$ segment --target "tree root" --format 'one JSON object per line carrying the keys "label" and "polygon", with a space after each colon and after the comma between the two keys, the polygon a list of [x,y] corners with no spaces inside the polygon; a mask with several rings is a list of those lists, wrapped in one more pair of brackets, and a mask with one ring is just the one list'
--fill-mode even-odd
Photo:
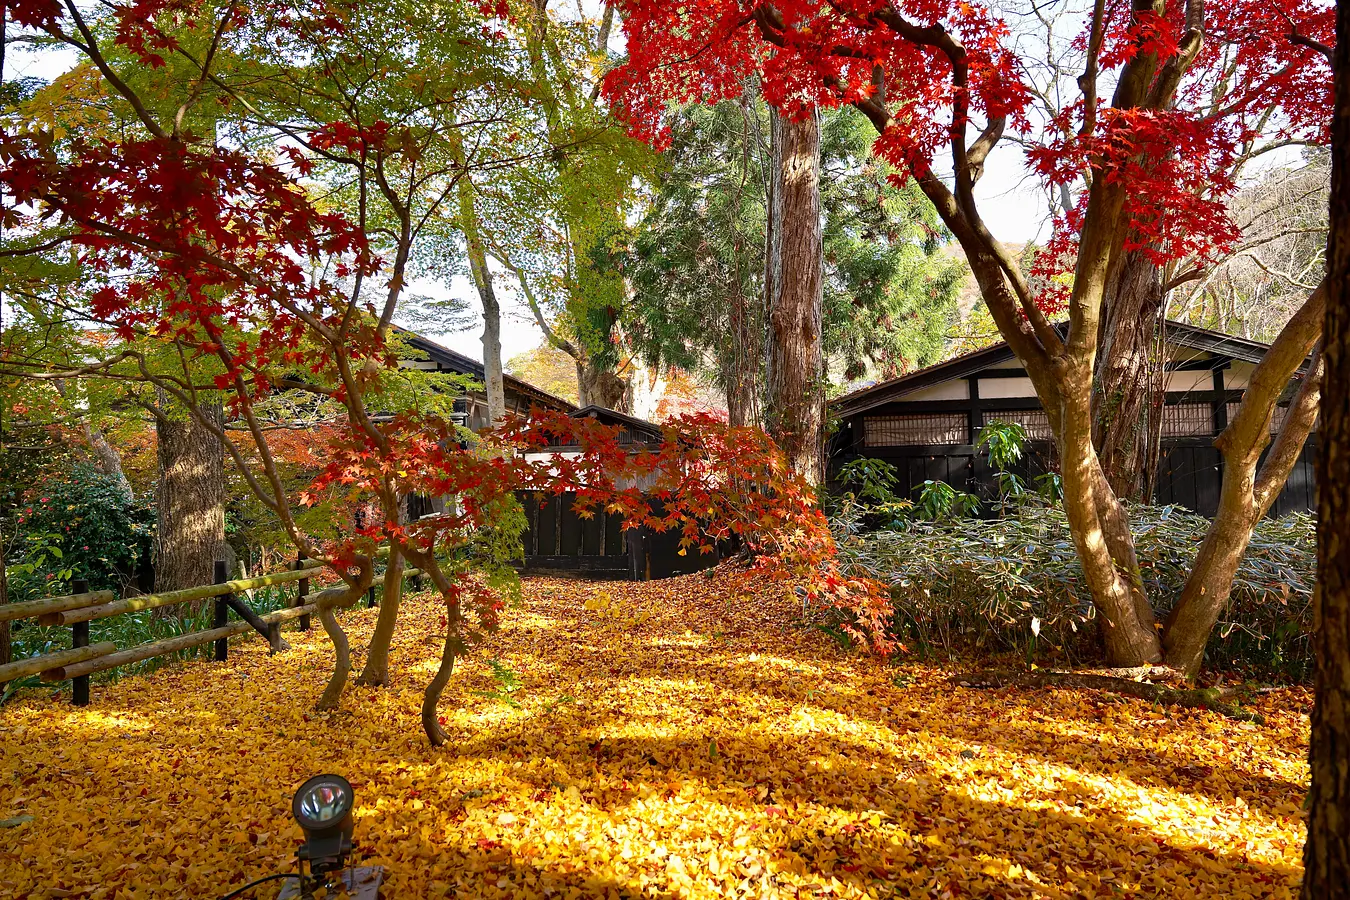
{"label": "tree root", "polygon": [[1226,700],[1242,692],[1238,689],[1173,687],[1169,685],[1134,679],[1147,675],[1179,678],[1179,673],[1160,667],[1140,667],[1136,669],[1106,670],[1117,674],[1084,673],[1053,671],[1016,672],[1012,671],[985,671],[952,676],[949,680],[954,685],[970,688],[992,688],[1017,687],[1034,689],[1057,688],[1110,691],[1162,704],[1215,711],[1232,719],[1263,724],[1263,716],[1242,709]]}

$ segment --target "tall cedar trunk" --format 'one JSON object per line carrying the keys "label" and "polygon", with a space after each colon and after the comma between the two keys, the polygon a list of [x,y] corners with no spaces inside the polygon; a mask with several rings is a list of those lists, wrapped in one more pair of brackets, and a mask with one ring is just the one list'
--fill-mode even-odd
{"label": "tall cedar trunk", "polygon": [[468,178],[460,180],[459,193],[461,227],[465,236],[471,274],[483,307],[484,330],[482,340],[485,375],[485,389],[490,421],[496,425],[505,419],[506,411],[501,344],[501,324],[500,307],[481,234],[473,197],[473,187]]}
{"label": "tall cedar trunk", "polygon": [[1319,514],[1318,539],[1319,561],[1318,585],[1314,597],[1315,704],[1312,719],[1310,758],[1311,783],[1303,892],[1303,900],[1343,900],[1350,897],[1350,544],[1344,525],[1350,518],[1350,2],[1340,0],[1337,11],[1335,110],[1332,129],[1332,179],[1328,265],[1328,298],[1324,334],[1325,383],[1318,478]]}
{"label": "tall cedar trunk", "polygon": [[1151,434],[1157,433],[1152,414],[1157,390],[1151,371],[1151,351],[1163,298],[1161,273],[1142,251],[1129,251],[1113,275],[1104,297],[1101,334],[1094,381],[1093,438],[1105,476],[1117,497],[1130,500],[1145,500]]}
{"label": "tall cedar trunk", "polygon": [[[157,516],[155,590],[159,592],[212,583],[214,560],[227,558],[224,537],[225,480],[224,475],[224,448],[219,439],[186,413],[171,406],[166,395],[160,394],[160,411],[157,415],[158,473],[156,496]],[[223,422],[223,413],[219,404],[203,406],[202,412],[219,424]]]}
{"label": "tall cedar trunk", "polygon": [[627,384],[611,370],[598,366],[588,358],[583,361],[576,361],[578,380],[580,406],[594,405],[618,411],[626,411]]}
{"label": "tall cedar trunk", "polygon": [[774,136],[773,186],[769,219],[773,233],[767,265],[773,274],[768,280],[769,336],[765,420],[769,432],[783,449],[790,467],[814,484],[823,478],[823,432],[824,412],[822,343],[823,259],[820,190],[820,123],[818,111],[797,122],[772,112],[771,117]]}

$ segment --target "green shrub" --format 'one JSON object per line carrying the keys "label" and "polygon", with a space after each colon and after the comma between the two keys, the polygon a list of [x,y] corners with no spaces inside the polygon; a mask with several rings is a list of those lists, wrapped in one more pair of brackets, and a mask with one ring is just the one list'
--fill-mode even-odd
{"label": "green shrub", "polygon": [[[898,638],[926,653],[1019,652],[1034,660],[1053,659],[1076,664],[1101,660],[1095,616],[1062,510],[1057,508],[1024,509],[1000,521],[952,518],[936,522],[905,522],[890,530],[861,533],[855,520],[835,520],[841,555],[853,571],[890,583],[895,606],[892,626]],[[1310,676],[1311,595],[1316,561],[1313,521],[1305,515],[1293,515],[1260,523],[1238,571],[1232,594],[1208,647],[1206,666],[1252,677],[1303,680]],[[1210,521],[1175,507],[1132,507],[1131,514],[1143,578],[1161,617],[1178,597]]]}
{"label": "green shrub", "polygon": [[121,592],[133,579],[152,548],[155,516],[152,500],[131,495],[120,481],[79,463],[68,473],[53,477],[25,490],[2,531],[8,541],[5,558],[11,602],[65,594],[74,579],[86,579],[93,590],[112,589]]}

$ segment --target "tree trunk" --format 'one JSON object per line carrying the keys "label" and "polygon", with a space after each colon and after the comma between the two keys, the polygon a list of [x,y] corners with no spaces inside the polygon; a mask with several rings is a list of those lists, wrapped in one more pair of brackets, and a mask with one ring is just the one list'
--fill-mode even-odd
{"label": "tree trunk", "polygon": [[1344,525],[1350,518],[1350,2],[1339,0],[1337,11],[1337,40],[1335,54],[1335,112],[1332,129],[1332,178],[1328,267],[1328,297],[1323,344],[1325,383],[1318,479],[1318,582],[1314,597],[1315,703],[1311,726],[1309,815],[1302,897],[1306,900],[1343,900],[1350,897],[1350,545]]}
{"label": "tree trunk", "polygon": [[1270,439],[1270,425],[1276,401],[1322,334],[1326,289],[1320,285],[1284,328],[1253,373],[1239,410],[1223,433],[1215,441],[1225,460],[1218,508],[1180,596],[1167,621],[1164,632],[1167,663],[1192,678],[1199,672],[1207,640],[1228,598],[1236,571],[1257,523],[1267,513],[1288,477],[1316,420],[1319,406],[1321,353],[1314,352],[1314,362],[1295,397],[1266,463],[1257,471],[1258,462]]}
{"label": "tree trunk", "polygon": [[1141,250],[1127,252],[1105,293],[1100,340],[1094,382],[1093,439],[1106,478],[1117,498],[1132,500],[1148,500],[1144,495],[1151,434],[1156,433],[1155,413],[1159,387],[1152,376],[1152,348],[1163,297],[1161,273]]}
{"label": "tree trunk", "polygon": [[367,658],[356,684],[383,687],[389,685],[389,649],[396,627],[401,599],[404,565],[404,559],[397,547],[391,546],[386,568],[385,577],[376,626],[368,646]]}
{"label": "tree trunk", "polygon": [[63,402],[69,409],[71,415],[78,418],[81,432],[93,457],[96,470],[115,479],[127,497],[131,498],[132,490],[123,470],[120,454],[108,441],[103,432],[94,426],[87,416],[81,415],[76,403],[72,398],[65,379],[56,379],[52,383]]}
{"label": "tree trunk", "polygon": [[774,141],[773,185],[770,214],[772,235],[766,267],[770,332],[765,416],[767,428],[784,452],[790,467],[813,484],[823,479],[823,434],[824,408],[822,348],[823,256],[820,192],[820,124],[818,111],[797,122],[785,118],[775,111],[771,113]]}
{"label": "tree trunk", "polygon": [[[225,494],[224,447],[214,435],[190,416],[174,407],[166,394],[161,393],[156,414],[158,445],[158,477],[155,492],[157,511],[155,590],[159,592],[211,584],[215,559],[225,559],[224,520]],[[202,412],[218,424],[223,423],[223,410],[218,404],[203,406]]]}
{"label": "tree trunk", "polygon": [[750,300],[742,289],[740,275],[737,271],[730,300],[729,321],[733,340],[730,350],[722,354],[723,363],[721,377],[726,397],[729,424],[736,427],[759,425],[759,370],[762,359],[762,345],[759,326],[752,314]]}
{"label": "tree trunk", "polygon": [[[8,664],[12,659],[11,633],[10,622],[7,620],[0,623],[0,665]],[[0,606],[9,602],[6,576],[5,571],[5,535],[0,531]]]}
{"label": "tree trunk", "polygon": [[1095,604],[1108,660],[1113,667],[1134,667],[1161,661],[1162,653],[1152,610],[1145,594],[1126,514],[1105,478],[1091,441],[1091,371],[1089,362],[1070,362],[1062,376],[1060,444],[1064,509],[1089,588]]}
{"label": "tree trunk", "polygon": [[462,178],[459,185],[459,195],[461,228],[465,237],[472,278],[483,306],[484,331],[482,339],[485,374],[485,388],[490,422],[495,425],[505,420],[506,410],[502,362],[500,305],[496,296],[492,273],[488,265],[487,254],[481,236],[478,218],[473,199],[473,187],[469,179]]}
{"label": "tree trunk", "polygon": [[610,369],[597,366],[590,358],[576,363],[580,406],[594,405],[618,411],[626,411],[625,399],[628,387],[626,383]]}

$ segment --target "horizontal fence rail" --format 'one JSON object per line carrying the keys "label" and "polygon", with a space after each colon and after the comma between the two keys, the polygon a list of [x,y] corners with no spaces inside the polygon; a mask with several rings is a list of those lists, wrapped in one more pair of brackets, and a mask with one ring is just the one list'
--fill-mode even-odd
{"label": "horizontal fence rail", "polygon": [[[302,630],[310,630],[310,616],[317,614],[322,603],[347,591],[344,584],[310,593],[310,579],[326,568],[314,559],[299,558],[288,571],[232,580],[225,578],[225,563],[217,560],[215,584],[120,599],[110,590],[90,591],[84,582],[76,580],[71,595],[0,605],[0,621],[32,619],[40,626],[70,626],[73,647],[17,660],[0,667],[0,684],[36,675],[45,683],[73,682],[72,700],[77,706],[89,703],[89,675],[214,643],[216,660],[225,660],[229,638],[254,632],[268,638],[273,653],[290,648],[280,637],[280,625],[299,618]],[[214,627],[121,650],[112,641],[89,642],[89,621],[209,599],[215,600]],[[292,583],[298,582],[295,601],[286,608],[259,615],[239,596],[245,592]],[[385,585],[387,573],[374,576],[367,595],[369,605],[375,605],[374,588]],[[422,570],[407,567],[401,574],[420,586]],[[389,547],[379,548],[376,557],[388,557]],[[240,619],[228,621],[231,609]]]}

